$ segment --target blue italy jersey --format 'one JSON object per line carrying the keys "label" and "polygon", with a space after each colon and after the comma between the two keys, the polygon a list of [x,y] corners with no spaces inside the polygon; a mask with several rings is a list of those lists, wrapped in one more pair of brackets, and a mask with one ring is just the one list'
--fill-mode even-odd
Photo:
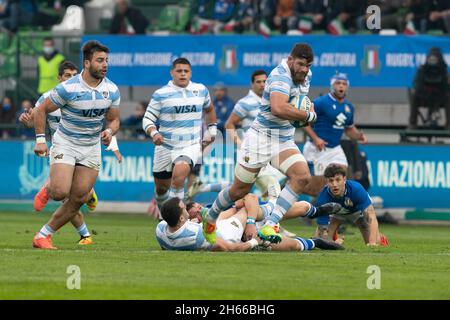
{"label": "blue italy jersey", "polygon": [[195,251],[198,250],[210,250],[212,246],[205,238],[203,234],[202,226],[201,224],[188,221],[179,229],[173,233],[168,230],[168,226],[166,221],[162,221],[157,225],[156,232],[156,238],[162,249],[167,250]]}
{"label": "blue italy jersey", "polygon": [[317,120],[312,127],[315,133],[322,139],[328,143],[326,147],[331,148],[338,146],[345,128],[353,126],[353,119],[354,109],[351,103],[346,100],[342,103],[339,103],[330,93],[324,96],[314,99],[314,109],[317,115]]}
{"label": "blue italy jersey", "polygon": [[327,186],[323,188],[317,200],[317,206],[332,202],[339,203],[342,207],[341,211],[337,214],[344,214],[360,213],[360,214],[372,204],[372,200],[367,192],[359,182],[352,180],[347,180],[346,182],[344,196],[342,197],[334,197]]}
{"label": "blue italy jersey", "polygon": [[[211,103],[210,95],[208,90],[203,84],[190,82],[186,88],[177,87],[171,80],[167,85],[155,91],[148,106],[144,117],[156,123],[158,119],[160,124],[159,131],[165,140],[163,146],[169,149],[184,147],[199,143],[201,138],[203,109],[208,108]],[[150,125],[143,129],[146,131]]]}
{"label": "blue italy jersey", "polygon": [[90,87],[82,78],[83,70],[81,73],[59,84],[55,89],[51,90],[49,97],[54,105],[58,106],[61,111],[61,119],[57,130],[55,134],[63,137],[76,144],[89,146],[94,145],[100,142],[100,135],[103,128],[104,120],[104,115],[108,112],[109,108],[118,108],[120,103],[120,93],[118,87],[111,81],[105,77],[96,88]]}
{"label": "blue italy jersey", "polygon": [[266,134],[267,136],[276,138],[283,142],[294,139],[295,128],[290,121],[278,117],[272,114],[270,103],[270,96],[272,92],[278,92],[287,96],[290,101],[293,97],[301,95],[308,95],[312,73],[310,69],[304,82],[298,85],[294,84],[289,67],[287,64],[287,59],[285,59],[274,69],[273,69],[266,81],[261,103],[259,114],[257,116],[251,127],[257,131]]}

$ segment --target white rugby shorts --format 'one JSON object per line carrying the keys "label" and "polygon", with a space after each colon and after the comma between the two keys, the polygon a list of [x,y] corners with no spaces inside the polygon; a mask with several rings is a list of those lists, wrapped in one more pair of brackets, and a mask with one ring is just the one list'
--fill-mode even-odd
{"label": "white rugby shorts", "polygon": [[238,163],[245,167],[253,169],[261,168],[276,158],[281,152],[289,149],[293,149],[298,151],[301,156],[301,153],[298,147],[292,139],[282,143],[277,137],[270,137],[263,133],[258,132],[251,127],[246,133],[240,149],[238,150],[237,159]]}
{"label": "white rugby shorts", "polygon": [[153,172],[162,172],[166,171],[168,172],[172,172],[173,163],[177,158],[181,156],[188,157],[192,162],[192,166],[195,166],[199,159],[199,154],[201,154],[201,145],[199,143],[188,146],[179,148],[175,148],[171,150],[163,146],[155,146],[155,149],[153,161]]}
{"label": "white rugby shorts", "polygon": [[317,149],[313,142],[307,141],[304,146],[303,151],[304,156],[308,162],[312,163],[314,167],[314,175],[318,176],[323,175],[325,170],[328,165],[333,164],[337,164],[341,165],[348,166],[348,163],[344,152],[340,145],[333,148],[325,148],[324,150],[320,151]]}
{"label": "white rugby shorts", "polygon": [[217,232],[217,236],[229,242],[236,243],[240,243],[244,232],[244,228],[241,223],[236,217],[232,216],[232,217],[225,219],[221,220],[217,220],[216,224]]}
{"label": "white rugby shorts", "polygon": [[96,144],[91,146],[87,146],[79,145],[75,144],[66,138],[64,138],[57,133],[55,133],[52,140],[52,145],[50,149],[50,165],[59,163],[73,165],[79,164],[98,171],[101,169],[101,145],[100,141]]}

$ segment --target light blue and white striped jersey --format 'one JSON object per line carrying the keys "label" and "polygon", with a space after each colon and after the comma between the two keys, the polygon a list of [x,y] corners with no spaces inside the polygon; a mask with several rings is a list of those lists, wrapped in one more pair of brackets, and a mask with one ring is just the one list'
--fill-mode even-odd
{"label": "light blue and white striped jersey", "polygon": [[162,249],[169,250],[181,250],[188,251],[205,250],[209,250],[213,247],[205,238],[203,234],[202,225],[199,223],[188,221],[179,229],[176,232],[172,233],[168,230],[168,226],[166,221],[160,221],[156,228],[156,238]]}
{"label": "light blue and white striped jersey", "polygon": [[[48,114],[46,119],[47,125],[46,125],[49,131],[51,137],[54,137],[53,136],[57,129],[61,118],[61,111],[62,110],[58,109]],[[42,104],[45,99],[50,95],[51,91],[52,90],[50,90],[41,95],[39,99],[37,101],[35,105],[35,107],[37,107]]]}
{"label": "light blue and white striped jersey", "polygon": [[83,70],[81,73],[59,84],[55,89],[51,90],[50,96],[51,102],[61,109],[61,119],[56,134],[78,145],[94,145],[100,142],[100,136],[103,126],[103,121],[105,113],[111,108],[118,108],[120,103],[120,93],[118,87],[111,81],[106,76],[96,88],[89,87],[82,78]]}
{"label": "light blue and white striped jersey", "polygon": [[287,64],[287,59],[283,59],[281,63],[274,69],[272,71],[266,81],[261,103],[260,111],[251,127],[257,131],[278,139],[283,142],[294,139],[295,129],[289,120],[282,119],[272,114],[270,104],[270,94],[273,92],[279,92],[288,96],[290,101],[295,96],[304,95],[308,95],[312,73],[310,69],[305,79],[304,83],[297,85],[293,82],[290,70]]}
{"label": "light blue and white striped jersey", "polygon": [[261,102],[261,98],[257,94],[250,90],[248,94],[237,102],[232,112],[239,117],[242,121],[242,128],[245,132],[250,127],[259,112]]}
{"label": "light blue and white striped jersey", "polygon": [[[201,138],[203,109],[209,107],[211,100],[208,89],[202,84],[198,83],[190,82],[186,88],[175,86],[171,80],[167,85],[155,91],[148,106],[144,117],[150,120],[154,123],[159,119],[159,131],[164,138],[164,142],[163,146],[170,149],[188,146],[199,143]],[[146,131],[150,125],[143,129]]]}

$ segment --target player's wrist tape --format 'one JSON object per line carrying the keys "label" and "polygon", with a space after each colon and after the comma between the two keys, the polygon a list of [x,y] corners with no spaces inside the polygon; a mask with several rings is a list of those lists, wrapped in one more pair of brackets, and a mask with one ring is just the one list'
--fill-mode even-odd
{"label": "player's wrist tape", "polygon": [[46,143],[46,141],[45,134],[37,134],[36,137],[36,143]]}
{"label": "player's wrist tape", "polygon": [[311,123],[316,121],[317,117],[316,113],[314,112],[308,112],[306,120],[306,122]]}
{"label": "player's wrist tape", "polygon": [[214,137],[217,135],[217,123],[212,123],[208,125],[208,131],[211,136]]}
{"label": "player's wrist tape", "polygon": [[258,245],[258,241],[256,239],[252,239],[246,242],[248,243],[252,246],[250,247],[253,248],[257,246]]}
{"label": "player's wrist tape", "polygon": [[153,140],[153,137],[157,134],[159,134],[159,131],[157,130],[153,130],[150,134],[150,136]]}
{"label": "player's wrist tape", "polygon": [[113,132],[111,128],[106,128],[105,130],[107,133],[108,131],[111,137],[113,134]]}
{"label": "player's wrist tape", "polygon": [[247,219],[246,223],[249,224],[255,224],[255,219],[251,218],[247,218]]}

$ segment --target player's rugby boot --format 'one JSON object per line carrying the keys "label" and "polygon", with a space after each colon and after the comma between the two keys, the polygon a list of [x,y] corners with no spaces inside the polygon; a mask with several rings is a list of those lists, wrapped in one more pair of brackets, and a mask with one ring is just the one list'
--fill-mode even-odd
{"label": "player's rugby boot", "polygon": [[282,237],[279,233],[279,225],[275,226],[270,226],[272,225],[265,224],[264,226],[259,229],[258,234],[259,238],[265,241],[268,241],[275,244],[281,242],[282,238]]}
{"label": "player's rugby boot", "polygon": [[89,245],[93,244],[93,241],[92,236],[88,236],[86,237],[81,237],[79,241],[78,242],[79,245]]}
{"label": "player's rugby boot", "polygon": [[38,212],[44,209],[44,208],[47,204],[49,199],[49,196],[47,191],[48,181],[47,181],[35,196],[33,205],[36,212],[37,211]]}
{"label": "player's rugby boot", "polygon": [[95,210],[97,205],[98,205],[98,198],[95,191],[94,189],[91,197],[86,203],[87,208],[91,211],[91,212]]}
{"label": "player's rugby boot", "polygon": [[33,246],[34,248],[45,249],[49,249],[54,250],[58,248],[56,247],[54,247],[52,243],[51,236],[51,235],[46,236],[48,237],[42,238],[38,238],[37,235],[38,235],[37,233],[33,240]]}

